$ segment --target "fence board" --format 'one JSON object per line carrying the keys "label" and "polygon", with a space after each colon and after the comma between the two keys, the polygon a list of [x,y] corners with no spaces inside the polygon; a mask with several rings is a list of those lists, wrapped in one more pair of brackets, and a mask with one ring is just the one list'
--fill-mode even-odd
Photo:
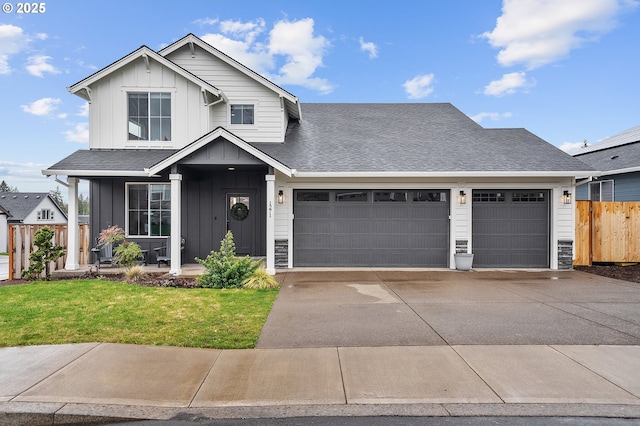
{"label": "fence board", "polygon": [[[593,262],[640,262],[640,202],[585,202],[581,201],[576,203],[576,265],[589,265]],[[585,213],[586,205],[590,206],[590,214]],[[591,256],[590,262],[584,252],[590,252]],[[589,237],[585,236],[589,228]]]}
{"label": "fence board", "polygon": [[[62,246],[66,252],[67,248],[67,225],[10,225],[9,230],[9,279],[16,279],[21,278],[22,272],[30,266],[29,255],[36,250],[33,243],[37,230],[44,226],[47,226],[54,230],[54,244]],[[87,265],[90,261],[90,247],[89,224],[81,224],[79,227],[79,265]],[[50,265],[50,271],[64,269],[66,258],[66,254],[55,263],[53,261]]]}

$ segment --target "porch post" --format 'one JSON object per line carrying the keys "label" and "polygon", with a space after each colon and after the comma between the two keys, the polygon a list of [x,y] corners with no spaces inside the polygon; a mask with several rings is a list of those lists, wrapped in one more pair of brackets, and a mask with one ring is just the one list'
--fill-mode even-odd
{"label": "porch post", "polygon": [[273,276],[276,272],[275,267],[275,186],[275,175],[270,174],[265,176],[266,182],[266,197],[267,203],[266,210],[267,214],[266,223],[266,271]]}
{"label": "porch post", "polygon": [[181,260],[181,205],[181,188],[182,174],[175,174],[170,174],[169,178],[171,182],[171,232],[170,230],[171,244],[170,275],[182,275]]}
{"label": "porch post", "polygon": [[68,201],[67,246],[65,269],[68,270],[75,270],[79,269],[79,229],[78,206],[78,183],[79,179],[75,177],[68,177]]}

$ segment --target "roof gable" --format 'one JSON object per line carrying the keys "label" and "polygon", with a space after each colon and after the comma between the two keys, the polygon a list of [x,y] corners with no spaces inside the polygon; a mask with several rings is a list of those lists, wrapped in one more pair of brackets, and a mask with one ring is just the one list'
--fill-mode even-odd
{"label": "roof gable", "polygon": [[98,81],[130,64],[135,61],[142,58],[146,62],[153,60],[170,69],[184,78],[201,87],[203,91],[211,94],[217,98],[222,98],[224,95],[219,89],[207,82],[194,75],[188,71],[155,52],[146,46],[141,47],[77,83],[68,88],[69,92],[77,95],[90,102],[91,100],[91,91],[90,86]]}
{"label": "roof gable", "polygon": [[181,39],[162,49],[158,53],[164,57],[170,56],[174,52],[186,46],[190,48],[193,55],[193,45],[197,46],[228,65],[276,93],[285,100],[289,115],[294,118],[301,118],[301,113],[300,104],[298,98],[286,90],[267,79],[199,38],[191,33]]}
{"label": "roof gable", "polygon": [[40,205],[44,200],[49,199],[51,202],[58,210],[62,214],[66,217],[66,215],[48,193],[35,193],[13,192],[0,192],[0,204],[5,211],[9,214],[12,221],[22,221]]}

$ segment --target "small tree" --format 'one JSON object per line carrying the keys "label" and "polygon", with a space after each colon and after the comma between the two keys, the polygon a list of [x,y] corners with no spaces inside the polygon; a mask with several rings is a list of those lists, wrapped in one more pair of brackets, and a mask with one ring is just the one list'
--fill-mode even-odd
{"label": "small tree", "polygon": [[50,228],[46,226],[35,232],[34,245],[39,248],[30,254],[29,259],[33,262],[25,272],[25,278],[32,280],[37,279],[44,270],[45,272],[45,279],[49,281],[51,277],[49,264],[56,261],[65,254],[63,247],[54,245],[52,240],[55,232]]}
{"label": "small tree", "polygon": [[235,253],[235,245],[231,231],[228,231],[221,243],[219,252],[213,251],[203,260],[198,258],[194,259],[205,267],[205,273],[197,278],[198,285],[201,287],[212,288],[237,288],[241,287],[244,280],[253,274],[260,264],[260,261],[254,261],[248,256],[241,258],[236,258]]}

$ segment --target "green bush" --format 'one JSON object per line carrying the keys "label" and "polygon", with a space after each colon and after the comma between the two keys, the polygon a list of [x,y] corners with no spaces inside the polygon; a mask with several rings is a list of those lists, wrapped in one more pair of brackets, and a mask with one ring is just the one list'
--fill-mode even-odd
{"label": "green bush", "polygon": [[248,256],[240,258],[236,258],[235,253],[235,245],[232,232],[228,231],[221,243],[220,251],[213,251],[203,260],[198,258],[194,259],[205,267],[205,273],[197,278],[198,286],[206,288],[241,288],[244,280],[252,275],[260,265],[260,261],[254,261]]}
{"label": "green bush", "polygon": [[115,249],[114,260],[117,265],[127,268],[131,268],[139,263],[142,257],[142,251],[140,247],[137,243],[125,241]]}
{"label": "green bush", "polygon": [[43,271],[45,271],[45,279],[49,281],[51,277],[50,270],[50,263],[56,261],[65,254],[63,247],[54,245],[52,241],[55,232],[47,226],[45,226],[36,231],[33,245],[39,248],[30,254],[29,258],[32,262],[28,269],[23,273],[23,277],[30,280],[38,279]]}

